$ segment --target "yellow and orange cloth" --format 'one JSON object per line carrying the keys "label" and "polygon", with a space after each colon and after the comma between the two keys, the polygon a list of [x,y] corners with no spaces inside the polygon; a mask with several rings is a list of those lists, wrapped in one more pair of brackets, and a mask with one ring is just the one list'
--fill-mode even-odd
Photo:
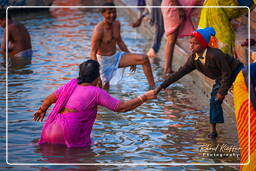
{"label": "yellow and orange cloth", "polygon": [[[238,136],[241,150],[241,154],[240,163],[246,164],[247,165],[241,165],[240,170],[245,171],[256,171],[256,112],[254,108],[253,107],[252,103],[250,103],[248,108],[248,103],[250,102],[248,96],[248,90],[244,76],[242,72],[243,71],[240,71],[234,83],[234,101],[236,117],[237,126],[238,132]],[[248,125],[250,123],[250,130],[249,132]],[[247,120],[250,115],[250,122]],[[250,151],[249,148],[249,143],[250,145]],[[250,108],[250,112],[249,114],[249,110]]]}
{"label": "yellow and orange cloth", "polygon": [[[245,8],[211,8],[207,8],[207,6],[239,6],[237,0],[206,0],[203,5],[206,8],[202,8],[198,27],[199,28],[213,27],[215,29],[216,33],[216,37],[218,41],[218,48],[219,48],[225,53],[231,54],[232,55],[234,50],[235,44],[235,34],[230,22],[231,20],[240,16],[244,14],[247,14],[248,10]],[[255,2],[256,0],[254,0],[254,4]]]}

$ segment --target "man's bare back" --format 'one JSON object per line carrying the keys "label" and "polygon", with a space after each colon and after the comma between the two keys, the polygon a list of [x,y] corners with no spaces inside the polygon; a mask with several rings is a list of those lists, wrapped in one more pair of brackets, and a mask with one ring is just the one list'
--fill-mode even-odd
{"label": "man's bare back", "polygon": [[10,64],[13,66],[23,66],[31,63],[32,55],[32,48],[31,41],[29,33],[23,24],[14,21],[11,16],[12,15],[8,14],[8,24],[6,21],[6,11],[4,10],[0,10],[0,25],[4,30],[4,38],[1,45],[0,53],[2,53],[5,60],[6,62],[7,58],[6,53],[8,53],[8,64]]}
{"label": "man's bare back", "polygon": [[[31,49],[31,47],[32,49],[30,36],[27,30],[23,25],[19,23],[14,23],[14,22],[8,25],[8,36],[9,34],[8,40],[10,44],[9,49],[9,53],[10,51],[11,56],[13,56],[18,53],[24,50]],[[6,40],[4,40],[2,49],[3,47],[5,50],[5,48]]]}

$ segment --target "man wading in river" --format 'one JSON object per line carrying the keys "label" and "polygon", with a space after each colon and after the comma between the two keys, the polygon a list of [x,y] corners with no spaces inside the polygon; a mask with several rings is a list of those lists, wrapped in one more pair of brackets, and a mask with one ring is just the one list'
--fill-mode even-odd
{"label": "man wading in river", "polygon": [[[150,87],[154,89],[155,85],[154,80],[150,63],[147,55],[141,54],[130,53],[126,45],[122,39],[120,32],[121,27],[120,22],[116,20],[116,9],[114,3],[106,3],[102,5],[107,7],[101,9],[101,13],[104,18],[103,21],[99,22],[96,26],[93,33],[92,40],[91,59],[96,60],[100,63],[100,72],[102,84],[103,88],[109,88],[110,81],[114,76],[118,68],[124,68],[130,66],[132,71],[136,71],[136,65],[142,65],[144,73],[148,81]],[[118,45],[121,51],[120,52],[115,49],[117,49],[116,45]],[[108,8],[108,6],[112,7],[114,8]]]}
{"label": "man wading in river", "polygon": [[[9,54],[9,57],[11,64],[16,66],[19,65],[19,66],[29,64],[31,63],[32,52],[32,48],[31,41],[29,33],[23,24],[13,21],[9,13],[8,14],[8,43],[8,48],[7,50],[6,47],[6,29],[4,32],[4,37],[1,48],[1,52],[4,56],[6,55],[6,51],[8,50]],[[4,30],[6,27],[6,13],[4,9],[1,9],[0,14],[0,25]]]}

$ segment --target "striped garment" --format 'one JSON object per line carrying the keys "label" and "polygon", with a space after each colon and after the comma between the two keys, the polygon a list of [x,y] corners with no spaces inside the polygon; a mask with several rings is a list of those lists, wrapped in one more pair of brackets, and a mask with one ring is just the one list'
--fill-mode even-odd
{"label": "striped garment", "polygon": [[[236,120],[238,132],[238,136],[241,150],[241,154],[240,163],[244,164],[248,162],[250,163],[247,165],[241,165],[240,170],[245,171],[256,171],[256,112],[253,107],[252,103],[249,104],[249,109],[248,108],[248,91],[244,76],[243,75],[242,70],[238,75],[234,83],[234,101],[236,117]],[[250,132],[248,130],[248,116],[250,116]],[[250,155],[249,153],[248,146],[249,148],[248,139],[249,140],[250,145]],[[248,138],[250,133],[250,138],[251,139],[249,139]],[[249,111],[250,108],[250,114],[248,114]]]}

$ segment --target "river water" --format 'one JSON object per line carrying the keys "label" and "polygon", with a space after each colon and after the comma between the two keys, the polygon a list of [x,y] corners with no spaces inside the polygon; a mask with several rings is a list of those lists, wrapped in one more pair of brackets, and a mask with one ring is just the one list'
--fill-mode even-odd
{"label": "river water", "polygon": [[[1,163],[5,163],[6,145],[6,116],[8,126],[7,133],[7,160],[11,165],[3,164],[0,169],[25,170],[48,170],[53,169],[76,170],[88,169],[97,170],[107,170],[111,169],[124,170],[141,169],[158,170],[196,170],[200,169],[207,170],[237,170],[239,166],[229,166],[239,162],[239,156],[231,156],[233,152],[227,151],[227,147],[238,147],[237,140],[232,131],[221,127],[220,136],[215,142],[207,138],[209,131],[208,101],[204,102],[206,107],[199,107],[191,100],[191,96],[198,96],[182,82],[178,82],[169,87],[165,92],[161,92],[157,100],[152,100],[132,111],[124,113],[115,113],[101,107],[98,108],[98,115],[92,133],[94,143],[91,147],[79,149],[67,149],[62,146],[45,145],[40,146],[36,143],[39,139],[43,123],[33,122],[31,117],[45,97],[72,78],[77,77],[79,64],[89,58],[92,31],[94,27],[102,18],[99,12],[95,9],[56,9],[49,12],[44,11],[16,17],[16,19],[25,25],[31,34],[34,54],[32,64],[22,68],[8,68],[8,106],[6,115],[5,86],[5,67],[0,66],[1,82],[0,105],[2,110],[0,118],[1,124],[0,134],[1,138],[0,146],[1,156]],[[148,84],[141,67],[138,65],[136,73],[130,73],[128,68],[119,85],[112,86],[108,92],[119,99],[127,100],[142,94],[148,90]],[[127,18],[118,10],[120,15],[118,19],[122,24],[122,36],[131,52],[144,53],[150,45],[150,41],[130,27]],[[161,75],[162,69],[159,64],[152,64],[155,79],[158,86],[163,79]],[[100,166],[100,164],[132,164],[135,166]],[[184,164],[205,164],[205,166],[184,166]],[[66,165],[51,165],[46,163],[71,163]],[[226,166],[216,166],[207,164],[226,163]],[[87,163],[93,163],[95,166],[80,166]],[[163,166],[169,164],[176,164],[176,166]],[[235,151],[234,155],[239,155],[239,151]]]}

